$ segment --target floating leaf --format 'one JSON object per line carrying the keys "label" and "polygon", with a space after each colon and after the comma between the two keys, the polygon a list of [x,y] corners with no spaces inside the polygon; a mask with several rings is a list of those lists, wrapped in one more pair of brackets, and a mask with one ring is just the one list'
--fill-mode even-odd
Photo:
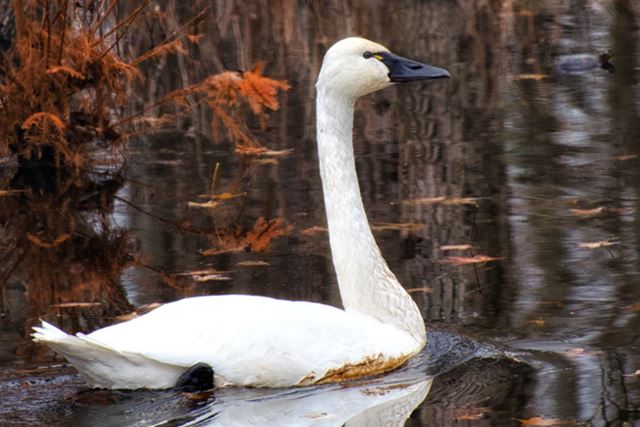
{"label": "floating leaf", "polygon": [[408,223],[382,223],[378,224],[375,224],[370,227],[374,231],[378,231],[391,230],[412,232],[413,231],[418,231],[426,228],[426,224]]}
{"label": "floating leaf", "polygon": [[534,319],[536,320],[531,320],[526,323],[538,326],[544,326],[546,322],[544,321],[546,320],[538,319]]}
{"label": "floating leaf", "polygon": [[250,156],[254,156],[263,155],[267,150],[265,147],[246,144],[237,144],[234,150],[237,154],[245,155]]}
{"label": "floating leaf", "polygon": [[554,418],[536,417],[526,419],[518,419],[521,425],[526,426],[552,426],[566,424],[575,424],[574,420],[569,421],[567,420],[561,420]]}
{"label": "floating leaf", "polygon": [[204,270],[199,270],[183,273],[174,274],[177,276],[187,276],[191,277],[194,281],[198,282],[217,281],[227,281],[233,279],[228,275],[232,271],[224,271],[213,269],[206,269]]}
{"label": "floating leaf", "polygon": [[437,262],[444,264],[459,265],[477,264],[501,260],[505,258],[499,257],[494,257],[483,255],[476,255],[472,257],[464,257],[452,256],[444,258]]}
{"label": "floating leaf", "polygon": [[274,150],[270,150],[268,149],[262,152],[263,157],[264,156],[273,157],[280,157],[289,155],[290,153],[294,151],[294,149]]}
{"label": "floating leaf", "polygon": [[416,293],[421,292],[428,293],[432,293],[433,289],[430,287],[418,287],[414,288],[410,288],[405,290],[409,293]]}
{"label": "floating leaf", "polygon": [[472,245],[468,244],[461,244],[457,245],[444,245],[440,247],[440,250],[445,251],[461,251],[468,250],[472,248]]}
{"label": "floating leaf", "polygon": [[634,373],[630,374],[625,374],[622,376],[629,377],[636,377],[640,378],[640,370],[636,370]]}
{"label": "floating leaf", "polygon": [[515,80],[519,80],[522,81],[527,80],[540,81],[544,79],[549,78],[549,75],[543,74],[533,73],[525,74],[520,74],[514,77]]}
{"label": "floating leaf", "polygon": [[461,421],[470,421],[482,419],[486,413],[490,412],[490,408],[480,407],[471,407],[465,408],[461,408],[455,409],[454,413],[452,417],[454,420]]}
{"label": "floating leaf", "polygon": [[100,306],[103,304],[100,302],[67,302],[63,303],[53,304],[50,306],[53,308],[87,308]]}
{"label": "floating leaf", "polygon": [[228,281],[233,279],[229,276],[221,274],[209,274],[207,275],[198,275],[191,277],[197,282],[218,281]]}
{"label": "floating leaf", "polygon": [[626,155],[623,155],[614,157],[614,160],[623,161],[625,161],[635,159],[639,157],[639,155],[637,154],[630,154]]}
{"label": "floating leaf", "polygon": [[269,262],[263,261],[242,261],[235,264],[238,266],[249,267],[253,267],[270,266]]}
{"label": "floating leaf", "polygon": [[321,233],[327,233],[327,231],[328,231],[326,227],[318,226],[313,226],[302,230],[302,234],[308,235],[310,236],[315,235]]}
{"label": "floating leaf", "polygon": [[590,249],[596,249],[606,247],[614,246],[619,244],[619,242],[608,240],[604,240],[606,241],[588,242],[584,242],[578,243],[579,248]]}
{"label": "floating leaf", "polygon": [[196,270],[188,272],[174,274],[174,276],[178,277],[179,276],[192,276],[197,275],[218,274],[223,274],[232,273],[232,271],[230,270],[219,270],[211,268],[210,269]]}
{"label": "floating leaf", "polygon": [[201,203],[199,202],[191,202],[191,201],[187,203],[188,208],[189,207],[206,208],[210,209],[215,208],[220,205],[220,201],[210,201]]}
{"label": "floating leaf", "polygon": [[448,198],[444,196],[440,196],[438,197],[431,197],[414,199],[404,200],[403,199],[402,204],[417,205],[441,204],[446,205],[470,205],[477,206],[479,198]]}
{"label": "floating leaf", "polygon": [[575,208],[570,210],[573,215],[581,217],[589,217],[598,215],[602,214],[605,210],[605,208],[601,206],[596,208],[590,209],[579,209]]}
{"label": "floating leaf", "polygon": [[588,351],[583,348],[571,348],[571,349],[561,352],[565,355],[569,357],[573,357],[590,356],[598,354],[600,352],[594,351]]}

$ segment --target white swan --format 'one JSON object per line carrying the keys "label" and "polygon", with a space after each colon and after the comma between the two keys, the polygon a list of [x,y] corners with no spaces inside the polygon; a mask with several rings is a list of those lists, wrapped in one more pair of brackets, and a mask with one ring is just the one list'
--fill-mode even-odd
{"label": "white swan", "polygon": [[352,143],[353,106],[359,97],[398,82],[448,77],[447,71],[412,61],[390,53],[385,47],[361,38],[347,38],[336,43],[326,53],[317,82],[317,134],[321,177],[325,202],[331,249],[344,309],[308,302],[281,300],[255,296],[233,295],[188,298],[164,305],[148,314],[127,322],[100,329],[88,335],[71,336],[45,322],[34,328],[33,340],[45,343],[68,360],[92,387],[125,389],[173,387],[184,372],[198,362],[213,367],[215,387],[228,385],[278,387],[309,385],[341,381],[392,370],[420,351],[426,343],[425,327],[419,309],[388,268],[372,235],[363,206],[356,174]]}

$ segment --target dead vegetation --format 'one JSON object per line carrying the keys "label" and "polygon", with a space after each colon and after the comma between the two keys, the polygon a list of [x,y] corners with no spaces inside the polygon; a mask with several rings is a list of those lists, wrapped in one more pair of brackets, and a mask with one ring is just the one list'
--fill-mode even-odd
{"label": "dead vegetation", "polygon": [[[212,138],[217,141],[225,137],[234,141],[236,154],[253,156],[273,153],[259,143],[246,125],[248,115],[256,116],[263,128],[266,124],[266,111],[279,109],[278,93],[289,88],[288,83],[264,77],[262,63],[247,71],[229,71],[206,77],[199,83],[175,90],[141,109],[131,105],[132,95],[144,89],[146,81],[140,66],[170,55],[188,55],[189,47],[199,43],[200,36],[195,29],[204,16],[205,9],[137,57],[127,58],[119,54],[119,45],[138,19],[147,12],[151,0],[142,0],[132,11],[120,6],[119,1],[11,0],[16,35],[0,58],[0,172],[0,305],[4,313],[11,315],[3,290],[9,281],[26,283],[29,309],[27,327],[41,317],[65,315],[72,311],[70,330],[78,330],[89,312],[112,317],[131,310],[117,280],[126,266],[136,262],[135,246],[127,231],[113,226],[108,219],[117,191],[124,185],[122,147],[132,136],[173,126],[179,117],[201,106],[210,110]],[[261,218],[254,229],[229,234],[258,250],[265,250],[271,237],[283,234],[288,226]]]}

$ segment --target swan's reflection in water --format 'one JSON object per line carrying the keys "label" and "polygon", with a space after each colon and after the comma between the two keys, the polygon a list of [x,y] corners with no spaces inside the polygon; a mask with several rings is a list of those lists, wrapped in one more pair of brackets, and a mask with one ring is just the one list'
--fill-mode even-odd
{"label": "swan's reflection in water", "polygon": [[231,399],[227,400],[224,396],[197,411],[192,411],[188,417],[170,420],[155,424],[160,426],[177,424],[187,426],[365,426],[402,426],[414,409],[426,398],[432,383],[432,378],[428,377],[418,381],[398,382],[380,381],[348,386],[329,386],[291,391],[290,389],[251,399]]}
{"label": "swan's reflection in water", "polygon": [[[92,425],[99,419],[101,426],[339,426],[402,426],[413,412],[427,398],[434,380],[440,384],[431,390],[436,400],[455,406],[456,401],[464,401],[465,405],[485,402],[495,396],[505,396],[500,390],[511,388],[509,378],[514,378],[512,372],[505,376],[492,366],[505,358],[497,351],[468,338],[444,332],[430,331],[427,348],[401,369],[382,376],[347,383],[300,388],[274,389],[227,388],[219,389],[209,396],[184,394],[171,391],[148,391],[126,392],[89,391],[75,396],[71,411],[65,416],[64,425]],[[69,409],[68,402],[61,406]],[[435,414],[421,414],[429,417]],[[496,378],[500,384],[494,385]]]}

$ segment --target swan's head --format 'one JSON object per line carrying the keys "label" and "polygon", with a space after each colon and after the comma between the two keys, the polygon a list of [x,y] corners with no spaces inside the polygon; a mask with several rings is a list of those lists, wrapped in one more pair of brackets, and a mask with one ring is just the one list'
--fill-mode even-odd
{"label": "swan's head", "polygon": [[339,93],[354,99],[387,87],[397,82],[407,82],[411,81],[444,78],[449,78],[450,74],[446,70],[417,62],[391,53],[387,48],[377,43],[359,37],[351,37],[339,41],[330,48],[325,55],[317,82],[318,90]]}

